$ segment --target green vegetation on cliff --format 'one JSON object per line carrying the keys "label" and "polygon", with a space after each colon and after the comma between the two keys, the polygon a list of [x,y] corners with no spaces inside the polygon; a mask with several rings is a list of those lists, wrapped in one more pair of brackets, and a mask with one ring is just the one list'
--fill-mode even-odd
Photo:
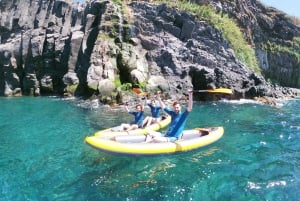
{"label": "green vegetation on cliff", "polygon": [[292,56],[296,58],[297,63],[300,63],[300,37],[294,37],[292,41],[285,41],[286,45],[285,46],[278,44],[274,42],[269,41],[261,45],[261,48],[267,51],[274,53],[278,52],[285,53]]}
{"label": "green vegetation on cliff", "polygon": [[171,7],[175,7],[179,9],[190,13],[196,16],[200,20],[204,20],[209,23],[213,26],[221,31],[225,39],[228,40],[237,57],[240,61],[246,65],[251,69],[257,73],[261,73],[261,69],[259,67],[257,58],[256,58],[254,49],[247,43],[241,30],[237,24],[234,19],[228,17],[228,15],[223,15],[220,13],[216,13],[210,6],[206,5],[200,5],[195,3],[191,3],[188,0],[174,1],[157,0],[154,2],[160,3],[164,3]]}

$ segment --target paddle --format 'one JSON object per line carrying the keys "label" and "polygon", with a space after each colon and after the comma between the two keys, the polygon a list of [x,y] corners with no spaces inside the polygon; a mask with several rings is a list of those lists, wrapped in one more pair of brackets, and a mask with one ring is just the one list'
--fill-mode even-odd
{"label": "paddle", "polygon": [[[231,94],[233,93],[231,89],[225,88],[218,88],[216,89],[199,90],[194,90],[194,92],[198,92],[213,93],[218,93]],[[144,96],[148,94],[147,92],[143,92],[140,88],[135,88],[137,87],[131,89],[136,93],[136,94]]]}
{"label": "paddle", "polygon": [[232,94],[232,90],[227,88],[218,88],[216,89],[201,90],[194,90],[194,92],[199,92],[214,93],[221,93],[228,94]]}
{"label": "paddle", "polygon": [[132,88],[133,92],[134,92],[139,95],[144,96],[148,94],[147,92],[143,92],[140,88],[133,87],[135,88]]}

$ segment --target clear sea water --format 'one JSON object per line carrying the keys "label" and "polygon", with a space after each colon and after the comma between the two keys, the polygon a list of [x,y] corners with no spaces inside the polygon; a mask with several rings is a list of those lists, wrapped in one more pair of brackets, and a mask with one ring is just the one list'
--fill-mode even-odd
{"label": "clear sea water", "polygon": [[225,130],[224,136],[217,142],[209,146],[194,151],[173,155],[150,157],[135,157],[111,155],[94,149],[84,143],[84,138],[98,130],[116,125],[124,121],[128,121],[128,114],[122,111],[101,106],[96,102],[88,102],[50,97],[22,98],[0,98],[0,201],[50,201],[55,200],[64,201],[107,200],[117,201],[121,200],[134,201],[164,200],[177,201],[202,200],[206,201],[221,200],[240,200],[245,201],[276,200],[293,201],[299,200],[300,182],[300,99],[282,101],[276,106],[263,105],[248,101],[195,102],[193,110],[185,128],[217,126],[223,126]]}

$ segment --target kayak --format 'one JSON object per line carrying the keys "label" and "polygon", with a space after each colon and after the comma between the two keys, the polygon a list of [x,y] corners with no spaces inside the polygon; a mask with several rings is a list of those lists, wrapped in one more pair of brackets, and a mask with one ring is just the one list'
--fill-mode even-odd
{"label": "kayak", "polygon": [[215,142],[220,139],[223,135],[224,131],[223,127],[210,127],[208,128],[197,128],[189,130],[184,130],[182,135],[180,139],[174,142],[170,142],[154,143],[156,142],[145,143],[146,135],[119,135],[108,137],[94,136],[86,137],[85,142],[92,147],[99,150],[110,153],[114,154],[123,155],[146,156],[159,155],[170,154],[189,151],[197,149],[211,144]]}
{"label": "kayak", "polygon": [[118,131],[119,126],[106,129],[98,131],[94,133],[94,136],[106,136],[125,135],[137,135],[149,133],[147,132],[151,130],[153,131],[157,131],[165,127],[170,124],[171,120],[171,115],[170,117],[169,115],[165,117],[160,121],[156,123],[154,123],[146,127],[142,128],[140,128],[128,131]]}

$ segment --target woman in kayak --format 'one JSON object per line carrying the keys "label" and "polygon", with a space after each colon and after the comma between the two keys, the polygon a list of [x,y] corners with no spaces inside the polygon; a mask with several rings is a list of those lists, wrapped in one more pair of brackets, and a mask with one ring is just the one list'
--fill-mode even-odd
{"label": "woman in kayak", "polygon": [[143,123],[144,127],[146,127],[152,124],[153,123],[159,122],[161,120],[160,111],[162,109],[161,106],[160,106],[156,104],[156,100],[154,99],[152,99],[150,103],[146,104],[150,107],[151,112],[151,116],[148,116],[145,118]]}
{"label": "woman in kayak", "polygon": [[128,105],[126,102],[125,107],[125,108],[130,115],[131,113],[134,117],[134,122],[129,124],[125,123],[124,123],[120,125],[120,131],[124,131],[122,130],[128,131],[133,130],[138,128],[142,128],[143,124],[144,116],[144,106],[141,104],[137,104],[135,108],[136,108],[136,111],[130,111],[128,107]]}
{"label": "woman in kayak", "polygon": [[162,100],[161,101],[160,93],[157,94],[157,96],[159,103],[161,107],[165,112],[171,116],[171,123],[168,130],[166,134],[161,134],[163,133],[153,131],[149,131],[149,132],[146,138],[146,142],[152,142],[150,141],[157,142],[172,142],[176,141],[180,137],[185,126],[188,114],[191,112],[193,103],[193,90],[189,89],[191,90],[188,90],[188,105],[185,111],[181,113],[181,107],[180,103],[176,102],[173,103],[173,109],[172,111],[169,107],[168,109]]}

